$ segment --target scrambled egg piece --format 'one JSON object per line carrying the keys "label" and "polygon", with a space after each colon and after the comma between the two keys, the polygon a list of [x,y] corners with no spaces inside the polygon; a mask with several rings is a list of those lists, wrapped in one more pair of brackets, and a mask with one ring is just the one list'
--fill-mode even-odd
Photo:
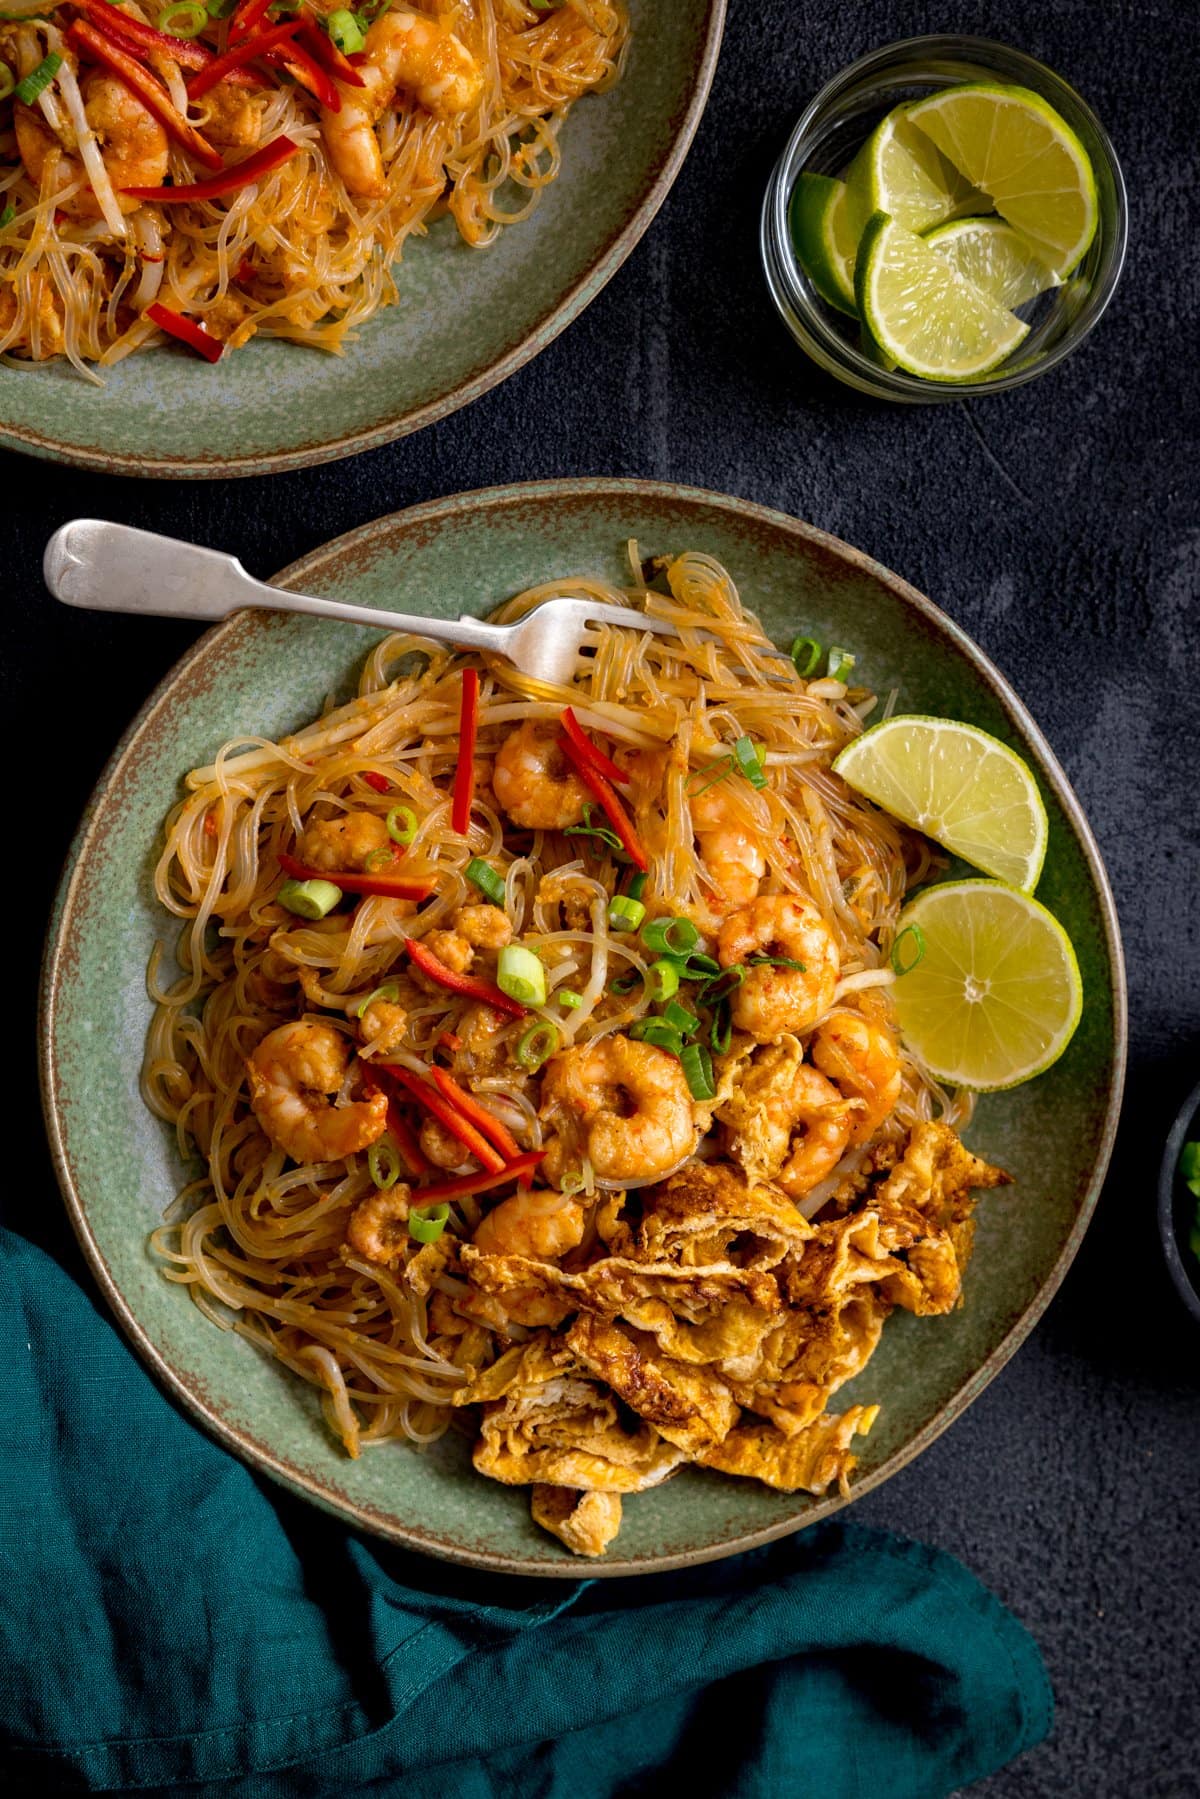
{"label": "scrambled egg piece", "polygon": [[821,1496],[835,1481],[843,1495],[848,1491],[848,1477],[858,1461],[848,1448],[855,1435],[866,1435],[874,1423],[879,1406],[853,1406],[839,1416],[822,1415],[800,1433],[788,1437],[767,1424],[753,1424],[733,1430],[724,1442],[696,1457],[700,1464],[726,1473],[751,1477],[784,1492],[804,1491]]}
{"label": "scrambled egg piece", "polygon": [[622,1515],[622,1501],[619,1493],[594,1491],[581,1492],[558,1486],[535,1484],[531,1493],[531,1514],[535,1523],[558,1537],[573,1554],[584,1556],[601,1556],[618,1534]]}
{"label": "scrambled egg piece", "polygon": [[657,1345],[642,1333],[624,1331],[618,1325],[582,1314],[567,1332],[565,1342],[589,1371],[608,1385],[631,1410],[651,1424],[667,1440],[692,1455],[725,1439],[737,1419],[738,1407],[725,1383],[716,1374],[656,1353]]}
{"label": "scrambled egg piece", "polygon": [[727,1163],[690,1163],[656,1189],[636,1231],[630,1233],[631,1253],[645,1260],[674,1262],[687,1268],[729,1261],[747,1269],[772,1269],[789,1254],[797,1254],[814,1231],[788,1198],[776,1189],[746,1179]]}

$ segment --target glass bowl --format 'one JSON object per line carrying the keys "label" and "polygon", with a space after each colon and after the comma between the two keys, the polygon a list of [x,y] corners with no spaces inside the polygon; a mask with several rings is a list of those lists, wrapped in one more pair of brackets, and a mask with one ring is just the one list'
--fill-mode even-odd
{"label": "glass bowl", "polygon": [[[1126,190],[1113,147],[1093,112],[1073,89],[1044,65],[1022,53],[986,39],[939,34],[886,45],[841,71],[805,108],[767,187],[761,223],[761,250],[768,286],[785,323],[807,354],[831,375],[873,397],[906,403],[929,404],[1011,389],[1060,364],[1090,333],[1112,297],[1124,262],[1128,230]],[[1092,245],[1065,282],[1018,310],[1032,327],[1015,355],[989,375],[965,381],[939,382],[885,367],[861,346],[856,324],[823,301],[795,255],[789,224],[789,201],[798,176],[804,170],[826,174],[840,173],[879,119],[894,106],[948,86],[984,80],[1029,88],[1047,100],[1077,133],[1093,163],[1100,219]]]}

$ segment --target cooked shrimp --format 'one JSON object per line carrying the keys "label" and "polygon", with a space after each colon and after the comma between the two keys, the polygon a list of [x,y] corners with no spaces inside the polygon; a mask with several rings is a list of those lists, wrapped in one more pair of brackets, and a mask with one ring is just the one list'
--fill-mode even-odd
{"label": "cooked shrimp", "polygon": [[766,872],[766,861],[760,846],[761,834],[747,829],[736,803],[722,785],[714,785],[696,795],[690,804],[698,854],[727,906],[745,906],[757,897],[760,884]]}
{"label": "cooked shrimp", "polygon": [[298,847],[298,858],[308,866],[327,873],[363,871],[369,857],[392,844],[384,819],[373,813],[355,810],[331,819],[311,822],[305,829]]}
{"label": "cooked shrimp", "polygon": [[[122,213],[134,213],[142,203],[120,192],[123,188],[162,185],[168,171],[168,139],[164,128],[119,79],[95,69],[79,80],[85,117],[96,139]],[[50,127],[39,109],[16,103],[13,120],[20,158],[31,180],[40,187],[47,164],[56,159],[61,188],[80,183],[79,191],[61,201],[61,210],[76,218],[91,219],[104,216],[78,154],[78,145],[70,125],[64,121],[62,140]]]}
{"label": "cooked shrimp", "polygon": [[204,135],[212,144],[230,147],[254,148],[260,141],[265,104],[263,94],[226,80],[217,83],[199,104],[203,111],[195,115]]}
{"label": "cooked shrimp", "polygon": [[419,1132],[420,1146],[429,1160],[442,1170],[454,1170],[459,1168],[468,1160],[468,1153],[462,1142],[437,1119],[429,1117],[422,1121]]}
{"label": "cooked shrimp", "polygon": [[720,929],[717,954],[722,966],[744,965],[756,955],[784,957],[800,966],[759,965],[746,967],[742,981],[731,996],[732,1022],[761,1041],[773,1041],[785,1032],[804,1032],[831,1007],[840,967],[840,954],[829,927],[811,901],[792,895],[762,896],[732,914]]}
{"label": "cooked shrimp", "polygon": [[387,1098],[382,1092],[342,1105],[328,1104],[328,1096],[340,1093],[349,1070],[350,1050],[344,1036],[327,1024],[293,1021],[269,1033],[246,1061],[252,1109],[269,1138],[298,1164],[340,1159],[374,1144],[387,1127]]}
{"label": "cooked shrimp", "polygon": [[853,1126],[852,1142],[865,1142],[894,1110],[900,1095],[903,1077],[896,1037],[890,1028],[854,1012],[840,1010],[822,1024],[814,1036],[811,1053],[814,1062],[845,1096],[862,1102]]}
{"label": "cooked shrimp", "polygon": [[351,196],[380,199],[387,193],[387,180],[374,128],[399,89],[409,93],[435,118],[452,119],[472,110],[483,93],[484,71],[466,46],[441,21],[407,11],[390,11],[378,18],[368,31],[363,59],[356,65],[365,85],[360,87],[338,84],[343,104],[339,112],[322,112],[322,130],[329,157]]}
{"label": "cooked shrimp", "polygon": [[695,1149],[699,1136],[695,1107],[679,1060],[656,1046],[617,1034],[554,1055],[547,1065],[542,1092],[541,1118],[582,1133],[585,1149],[596,1175],[609,1181],[642,1180],[666,1174]]}
{"label": "cooked shrimp", "polygon": [[408,1018],[408,1009],[392,1001],[377,998],[366,1008],[361,1020],[362,1042],[360,1052],[363,1056],[376,1056],[389,1054],[403,1046]]}
{"label": "cooked shrimp", "polygon": [[474,948],[496,950],[504,947],[512,940],[513,930],[511,922],[503,910],[490,904],[460,906],[454,914],[453,923],[455,932]]}
{"label": "cooked shrimp", "polygon": [[454,1053],[454,1072],[459,1077],[486,1077],[507,1069],[509,1064],[507,1028],[510,1021],[485,1003],[468,1007],[454,1027],[462,1047]]}
{"label": "cooked shrimp", "polygon": [[469,939],[456,930],[436,929],[428,932],[424,940],[426,948],[441,962],[455,973],[466,974],[471,968],[474,958],[474,951]]}
{"label": "cooked shrimp", "polygon": [[402,1260],[411,1240],[408,1230],[407,1220],[411,1196],[410,1187],[399,1182],[387,1190],[376,1189],[356,1206],[347,1224],[346,1241],[350,1247],[370,1261],[386,1265]]}
{"label": "cooked shrimp", "polygon": [[526,1256],[544,1260],[555,1260],[578,1246],[583,1239],[585,1218],[582,1206],[572,1198],[558,1192],[533,1190],[525,1193],[519,1192],[499,1204],[482,1219],[474,1234],[474,1245],[489,1254]]}
{"label": "cooked shrimp", "polygon": [[791,1093],[791,1145],[789,1153],[775,1177],[776,1184],[793,1199],[800,1199],[831,1173],[850,1143],[854,1126],[854,1104],[845,1100],[831,1082],[807,1063],[796,1070]]}
{"label": "cooked shrimp", "polygon": [[859,1101],[845,1099],[827,1079],[804,1061],[804,1047],[794,1035],[784,1034],[778,1042],[756,1048],[747,1059],[741,1051],[726,1061],[714,1114],[726,1128],[726,1148],[752,1179],[775,1181],[794,1197],[799,1197],[831,1171],[848,1146]]}
{"label": "cooked shrimp", "polygon": [[495,759],[493,782],[498,803],[516,825],[530,829],[557,830],[578,822],[590,792],[571,768],[559,746],[557,725],[531,719],[526,721],[505,740]]}

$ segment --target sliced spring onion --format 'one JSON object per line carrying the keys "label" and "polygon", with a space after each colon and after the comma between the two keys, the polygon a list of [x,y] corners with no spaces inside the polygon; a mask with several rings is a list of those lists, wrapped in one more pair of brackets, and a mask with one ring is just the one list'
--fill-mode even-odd
{"label": "sliced spring onion", "polygon": [[237,0],[206,0],[206,11],[211,19],[222,20],[230,16],[236,7]]}
{"label": "sliced spring onion", "polygon": [[789,653],[799,675],[806,680],[814,673],[819,663],[822,653],[822,646],[818,640],[812,637],[799,637],[793,641]]}
{"label": "sliced spring onion", "polygon": [[364,872],[377,873],[386,868],[391,867],[395,859],[394,853],[390,848],[381,846],[368,854],[364,861]]}
{"label": "sliced spring onion", "polygon": [[583,1003],[583,996],[575,990],[559,987],[554,996],[565,1008],[571,1010],[579,1008]]}
{"label": "sliced spring onion", "polygon": [[665,1021],[678,1031],[685,1038],[692,1037],[699,1028],[700,1019],[686,1007],[673,1000],[665,1007],[662,1015]]}
{"label": "sliced spring onion", "polygon": [[615,832],[604,826],[596,826],[592,824],[591,819],[594,808],[591,802],[585,802],[582,809],[584,822],[579,825],[564,827],[564,834],[576,834],[595,838],[603,842],[610,848],[620,851],[622,847],[620,838]]}
{"label": "sliced spring onion", "polygon": [[707,981],[699,996],[701,1001],[710,1006],[715,1006],[728,999],[745,978],[745,969],[739,966],[734,966],[721,971]]}
{"label": "sliced spring onion", "polygon": [[661,1018],[653,1017],[637,1020],[629,1029],[628,1034],[632,1040],[647,1042],[663,1049],[679,1058],[684,1047],[680,1032]]}
{"label": "sliced spring onion", "polygon": [[206,5],[200,4],[200,0],[174,0],[159,15],[156,22],[156,28],[165,34],[183,39],[194,39],[208,23],[210,16]]}
{"label": "sliced spring onion", "polygon": [[695,1100],[702,1101],[714,1098],[716,1093],[711,1058],[708,1051],[702,1044],[692,1043],[683,1047],[680,1059],[691,1095]]}
{"label": "sliced spring onion", "polygon": [[710,1042],[713,1053],[726,1054],[731,1046],[732,1032],[731,1010],[727,1000],[719,1003],[714,1013],[710,1033]]}
{"label": "sliced spring onion", "polygon": [[342,898],[342,890],[331,882],[317,879],[300,880],[290,879],[283,883],[276,897],[279,903],[287,910],[301,917],[312,920],[324,918]]}
{"label": "sliced spring onion", "polygon": [[371,1178],[376,1187],[386,1190],[394,1186],[402,1171],[402,1163],[398,1149],[392,1137],[386,1133],[369,1147],[367,1160]]}
{"label": "sliced spring onion", "polygon": [[855,665],[857,659],[855,655],[840,646],[831,646],[828,655],[828,678],[846,683]]}
{"label": "sliced spring onion", "polygon": [[425,1244],[436,1242],[442,1235],[449,1218],[449,1203],[444,1201],[437,1205],[411,1208],[407,1220],[409,1235],[420,1243]]}
{"label": "sliced spring onion", "polygon": [[644,977],[641,971],[634,970],[627,975],[611,981],[610,990],[614,995],[623,996],[632,992],[643,983]]}
{"label": "sliced spring onion", "polygon": [[465,870],[466,878],[479,889],[486,899],[494,905],[503,908],[505,904],[506,886],[504,878],[484,860],[476,857],[471,859]]}
{"label": "sliced spring onion", "polygon": [[392,808],[386,816],[385,823],[389,835],[396,844],[406,846],[412,842],[416,835],[419,822],[416,813],[407,806],[399,805]]}
{"label": "sliced spring onion", "polygon": [[396,983],[390,982],[378,987],[364,998],[356,1009],[356,1016],[360,1021],[364,1018],[367,1011],[377,1002],[397,1003],[399,998],[399,990]]}
{"label": "sliced spring onion", "polygon": [[739,771],[757,789],[763,789],[767,784],[766,777],[763,771],[764,746],[757,744],[747,735],[737,738],[733,746],[733,754]]}
{"label": "sliced spring onion", "polygon": [[328,16],[325,22],[327,31],[332,40],[343,53],[349,55],[356,54],[364,49],[366,42],[366,36],[353,12],[347,9],[339,9]]}
{"label": "sliced spring onion", "polygon": [[768,966],[775,966],[787,968],[800,972],[807,972],[808,964],[792,958],[761,955],[755,955],[747,958],[746,966],[750,968]]}
{"label": "sliced spring onion", "polygon": [[674,958],[687,958],[697,949],[701,939],[700,932],[690,920],[682,917],[656,919],[644,927],[641,933],[643,943],[657,955],[668,955]]}
{"label": "sliced spring onion", "polygon": [[734,771],[733,757],[725,757],[703,769],[697,770],[687,778],[686,789],[689,797],[696,797],[731,776]]}
{"label": "sliced spring onion", "polygon": [[684,960],[679,961],[678,966],[681,979],[689,981],[707,981],[722,972],[719,963],[709,956],[702,954],[691,954]]}
{"label": "sliced spring onion", "polygon": [[[0,213],[0,230],[6,229],[16,217],[16,208],[14,204],[8,203]],[[5,97],[0,94],[0,98]]]}
{"label": "sliced spring onion", "polygon": [[630,880],[627,890],[628,897],[635,901],[641,901],[648,878],[645,872],[636,871]]}
{"label": "sliced spring onion", "polygon": [[62,64],[62,56],[55,52],[50,52],[34,70],[17,84],[14,91],[17,99],[27,106],[32,106],[38,97],[50,86]]}
{"label": "sliced spring onion", "polygon": [[536,1072],[555,1052],[560,1041],[558,1029],[550,1020],[539,1020],[525,1031],[516,1043],[515,1056],[520,1066],[528,1072]]}
{"label": "sliced spring onion", "polygon": [[901,931],[893,944],[890,957],[892,969],[899,977],[912,971],[923,959],[926,948],[925,936],[919,924],[911,924]]}
{"label": "sliced spring onion", "polygon": [[646,977],[651,999],[660,1002],[668,1000],[679,990],[680,979],[678,964],[670,958],[661,958],[652,963],[648,968]]}
{"label": "sliced spring onion", "polygon": [[1200,1141],[1189,1141],[1184,1144],[1179,1161],[1179,1174],[1194,1195],[1200,1199]]}
{"label": "sliced spring onion", "polygon": [[638,928],[646,914],[646,907],[641,901],[628,895],[618,894],[611,899],[608,910],[608,924],[613,931],[630,931]]}
{"label": "sliced spring onion", "polygon": [[13,93],[15,86],[15,79],[7,63],[0,62],[0,102],[6,99]]}
{"label": "sliced spring onion", "polygon": [[497,985],[503,993],[522,1004],[537,1007],[545,1004],[547,992],[544,966],[534,952],[519,944],[509,944],[500,951],[497,966]]}
{"label": "sliced spring onion", "polygon": [[569,1197],[583,1190],[586,1185],[586,1178],[582,1169],[573,1169],[567,1171],[560,1176],[558,1183],[558,1190],[564,1195]]}

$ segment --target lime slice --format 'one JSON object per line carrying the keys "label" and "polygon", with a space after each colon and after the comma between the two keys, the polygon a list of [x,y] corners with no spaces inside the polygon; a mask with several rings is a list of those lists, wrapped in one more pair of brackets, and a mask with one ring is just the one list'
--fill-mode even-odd
{"label": "lime slice", "polygon": [[897,107],[885,116],[858,151],[846,173],[851,228],[857,242],[871,215],[882,210],[912,231],[922,232],[959,214],[989,211],[988,203],[930,141],[927,135],[909,124],[906,106]]}
{"label": "lime slice", "polygon": [[1074,268],[1089,247],[1097,226],[1097,200],[1093,170],[1082,143],[1058,113],[1038,95],[1023,88],[981,83],[948,88],[908,108],[908,119],[970,181],[989,195],[997,212],[1021,232],[1041,258],[1062,276]]}
{"label": "lime slice", "polygon": [[1016,350],[1030,327],[978,290],[926,241],[881,212],[869,221],[860,243],[856,269],[856,292],[860,315],[882,352],[909,373],[937,381],[966,381],[986,375]]}
{"label": "lime slice", "polygon": [[896,944],[900,964],[920,958],[893,986],[898,1022],[907,1046],[936,1078],[950,1085],[981,1089],[1009,1088],[1045,1071],[1059,1058],[1076,1029],[1082,1010],[1082,983],[1073,946],[1059,923],[1039,902],[1002,884],[986,881],[941,883],[922,892],[900,915]]}
{"label": "lime slice", "polygon": [[927,233],[924,241],[949,260],[958,273],[1000,307],[1014,309],[1049,288],[1060,284],[1058,276],[1040,260],[1027,241],[1009,224],[996,216],[952,221]]}
{"label": "lime slice", "polygon": [[857,318],[854,294],[853,273],[858,237],[850,222],[845,183],[829,176],[803,172],[798,179],[790,201],[790,222],[792,237],[798,258],[820,294],[830,305]]}
{"label": "lime slice", "polygon": [[970,724],[919,715],[900,715],[872,727],[841,751],[832,766],[850,787],[986,873],[1028,893],[1035,889],[1044,860],[1048,830],[1046,811],[1034,777],[1022,759],[1000,741]]}

